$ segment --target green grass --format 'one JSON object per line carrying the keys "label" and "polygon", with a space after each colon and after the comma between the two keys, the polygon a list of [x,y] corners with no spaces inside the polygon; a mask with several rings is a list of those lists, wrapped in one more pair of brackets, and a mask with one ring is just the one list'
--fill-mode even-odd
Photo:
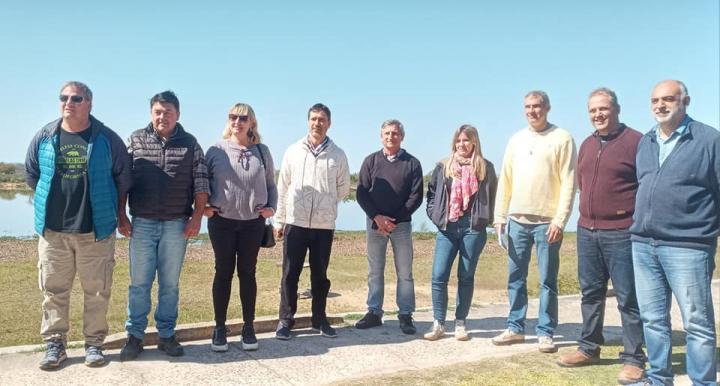
{"label": "green grass", "polygon": [[[37,240],[22,240],[0,237],[0,346],[39,343],[42,294],[38,287],[37,260]],[[331,292],[339,295],[328,299],[328,312],[332,314],[353,312],[360,315],[364,312],[367,293],[367,264],[364,232],[337,232],[328,274],[332,283]],[[214,269],[213,254],[206,235],[197,238],[200,242],[189,245],[180,285],[180,313],[178,324],[214,321],[211,291]],[[480,257],[475,279],[475,292],[473,303],[506,302],[507,258],[492,236]],[[281,259],[281,245],[271,249],[261,249],[256,275],[258,284],[257,316],[276,316],[278,311],[281,268],[277,264]],[[108,320],[111,334],[124,331],[128,286],[127,240],[118,240],[116,248],[116,261]],[[430,281],[435,234],[427,232],[415,235],[414,271],[417,308],[431,308]],[[579,293],[576,271],[575,234],[567,233],[562,247],[559,280],[559,291],[562,295]],[[71,320],[70,340],[82,340],[82,292],[77,278],[71,298],[70,316]],[[386,310],[390,313],[394,310],[395,278],[393,263],[389,259],[386,269]],[[238,281],[235,277],[228,318],[241,318],[238,291]],[[538,290],[537,268],[533,257],[528,282],[530,296],[537,296]],[[310,313],[310,300],[299,300],[298,313]],[[309,287],[309,269],[302,274],[299,286],[301,290]],[[456,279],[451,275],[449,293],[454,295]],[[154,325],[150,314],[150,326]]]}
{"label": "green grass", "polygon": [[[336,383],[340,385],[477,385],[533,385],[542,386],[613,385],[617,384],[616,378],[622,366],[618,359],[618,355],[623,349],[622,344],[612,343],[602,347],[600,361],[596,365],[574,368],[560,368],[556,363],[559,356],[574,351],[575,347],[563,348],[556,354],[531,353],[435,368],[418,371],[405,371],[388,375]],[[677,375],[685,374],[685,356],[684,335],[676,332],[673,336],[673,372]]]}

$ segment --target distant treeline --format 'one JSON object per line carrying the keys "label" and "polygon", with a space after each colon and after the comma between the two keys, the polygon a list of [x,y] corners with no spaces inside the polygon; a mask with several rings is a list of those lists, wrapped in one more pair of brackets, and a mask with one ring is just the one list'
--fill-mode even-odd
{"label": "distant treeline", "polygon": [[[0,183],[17,185],[18,184],[25,184],[25,175],[24,164],[20,163],[10,163],[0,162]],[[350,174],[351,187],[350,200],[356,200],[356,190],[359,178],[357,173]],[[429,173],[424,176],[424,184],[426,189],[432,173]],[[7,186],[6,184],[5,189],[16,189],[19,187]],[[277,179],[278,170],[275,173]]]}
{"label": "distant treeline", "polygon": [[0,183],[25,183],[25,175],[24,164],[20,163],[10,163],[0,162]]}

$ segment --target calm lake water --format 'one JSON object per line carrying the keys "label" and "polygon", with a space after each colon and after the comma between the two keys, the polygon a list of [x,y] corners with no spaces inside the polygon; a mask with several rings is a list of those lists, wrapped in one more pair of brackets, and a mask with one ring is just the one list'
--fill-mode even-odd
{"label": "calm lake water", "polygon": [[[2,216],[0,223],[0,236],[29,237],[34,235],[32,196],[32,192],[6,191],[0,190],[0,212]],[[338,230],[364,230],[366,216],[356,201],[347,201],[339,204],[339,211],[336,225]],[[436,231],[435,227],[428,219],[425,212],[425,203],[413,214],[413,231]],[[575,200],[575,207],[565,231],[575,231],[578,215],[577,206],[577,200]],[[206,221],[204,219],[201,233],[207,233]]]}
{"label": "calm lake water", "polygon": [[[0,190],[0,212],[2,216],[0,223],[0,236],[26,237],[34,235],[32,196],[32,192],[6,191]],[[337,223],[338,230],[365,230],[365,214],[355,200],[340,203]],[[413,228],[417,231],[421,230],[425,231],[434,230],[434,227],[425,214],[425,204],[413,215]],[[206,221],[204,219],[201,233],[207,233]]]}

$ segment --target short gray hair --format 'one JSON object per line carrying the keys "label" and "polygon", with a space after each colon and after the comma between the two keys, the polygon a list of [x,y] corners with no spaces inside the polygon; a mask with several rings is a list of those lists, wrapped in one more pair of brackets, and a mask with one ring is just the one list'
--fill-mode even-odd
{"label": "short gray hair", "polygon": [[90,101],[92,101],[93,97],[92,92],[89,87],[85,84],[81,82],[77,81],[68,81],[63,84],[63,85],[60,90],[61,93],[65,88],[69,87],[73,87],[83,92],[86,98]]}
{"label": "short gray hair", "polygon": [[525,95],[525,99],[531,96],[535,96],[540,98],[543,103],[546,107],[550,107],[550,102],[549,97],[546,92],[545,92],[541,90],[532,90]]}
{"label": "short gray hair", "polygon": [[682,81],[678,80],[673,80],[680,86],[681,92],[681,99],[683,99],[689,95],[687,87]]}
{"label": "short gray hair", "polygon": [[401,134],[404,139],[405,134],[404,127],[402,123],[399,120],[395,119],[388,119],[383,122],[381,126],[381,130],[382,130],[388,126],[393,126],[397,127]]}
{"label": "short gray hair", "polygon": [[589,95],[588,99],[589,99],[596,95],[605,95],[609,97],[612,105],[617,108],[619,105],[617,97],[615,92],[612,90],[606,87],[599,87],[592,91]]}

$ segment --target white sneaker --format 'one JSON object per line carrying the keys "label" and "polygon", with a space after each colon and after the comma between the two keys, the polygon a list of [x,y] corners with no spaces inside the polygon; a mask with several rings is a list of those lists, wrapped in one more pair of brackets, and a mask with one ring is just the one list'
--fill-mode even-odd
{"label": "white sneaker", "polygon": [[465,324],[465,320],[456,320],[455,323],[455,327],[454,334],[456,339],[460,341],[465,341],[469,340],[469,337],[466,330]]}
{"label": "white sneaker", "polygon": [[443,336],[444,336],[445,332],[444,325],[439,322],[440,321],[435,320],[432,327],[431,328],[428,332],[424,334],[424,339],[431,341],[433,341],[437,340]]}
{"label": "white sneaker", "polygon": [[524,334],[520,334],[513,331],[509,329],[507,329],[500,334],[492,338],[491,340],[494,345],[511,345],[517,343],[524,343],[525,339]]}
{"label": "white sneaker", "polygon": [[539,336],[538,339],[538,348],[539,352],[546,353],[552,353],[557,352],[557,348],[555,345],[551,336]]}

